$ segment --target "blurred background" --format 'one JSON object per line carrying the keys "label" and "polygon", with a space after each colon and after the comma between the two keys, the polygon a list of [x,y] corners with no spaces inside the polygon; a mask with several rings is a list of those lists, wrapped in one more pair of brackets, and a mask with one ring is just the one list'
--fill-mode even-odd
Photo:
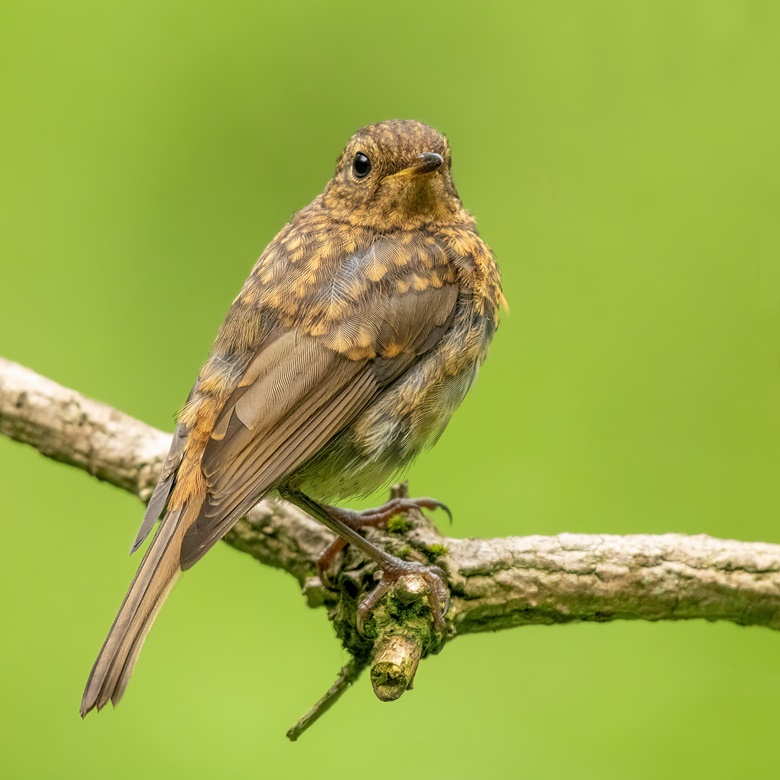
{"label": "blurred background", "polygon": [[[477,384],[436,449],[418,461],[409,476],[413,492],[444,499],[455,511],[454,535],[487,537],[514,534],[680,532],[780,543],[780,231],[777,224],[780,189],[780,4],[767,2],[434,2],[113,2],[5,0],[0,9],[0,353],[157,426],[169,430],[229,305],[257,256],[290,215],[320,192],[350,134],[364,124],[393,117],[418,118],[449,134],[459,192],[499,258],[510,308]],[[307,610],[292,579],[220,544],[177,588],[152,633],[122,707],[81,721],[77,709],[88,672],[138,562],[126,554],[143,512],[136,499],[4,439],[0,442],[2,641],[0,645],[0,772],[6,777],[333,777],[366,772],[375,780],[398,777],[653,778],[768,776],[777,763],[780,635],[731,625],[625,623],[528,628],[460,639],[420,667],[415,690],[395,704],[379,704],[365,679],[294,746],[283,733],[330,685],[344,657],[323,612]]]}

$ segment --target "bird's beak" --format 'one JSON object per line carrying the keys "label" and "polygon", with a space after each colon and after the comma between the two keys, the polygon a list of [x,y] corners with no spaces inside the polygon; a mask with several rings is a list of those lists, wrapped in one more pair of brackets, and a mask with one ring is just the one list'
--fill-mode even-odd
{"label": "bird's beak", "polygon": [[418,156],[414,164],[399,171],[391,176],[393,178],[415,178],[438,171],[445,161],[439,153],[426,152]]}

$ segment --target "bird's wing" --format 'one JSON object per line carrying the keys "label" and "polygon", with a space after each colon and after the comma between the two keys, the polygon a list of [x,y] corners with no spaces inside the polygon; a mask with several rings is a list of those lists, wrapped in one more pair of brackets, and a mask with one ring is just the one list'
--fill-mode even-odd
{"label": "bird's wing", "polygon": [[297,469],[345,427],[379,394],[439,341],[454,313],[459,288],[442,250],[430,242],[399,243],[384,238],[363,252],[348,256],[328,278],[312,286],[313,291],[295,325],[279,325],[258,350],[217,419],[201,460],[207,495],[198,516],[183,537],[181,569],[190,568],[244,514],[273,486]]}

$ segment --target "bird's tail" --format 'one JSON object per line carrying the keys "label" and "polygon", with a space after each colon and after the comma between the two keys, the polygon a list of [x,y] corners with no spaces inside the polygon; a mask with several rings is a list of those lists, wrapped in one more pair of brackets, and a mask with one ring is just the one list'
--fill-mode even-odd
{"label": "bird's tail", "polygon": [[180,571],[181,540],[186,526],[187,506],[168,511],[141,563],[89,676],[82,700],[80,710],[82,718],[95,707],[99,710],[111,700],[115,706],[122,697],[143,644],[161,606],[178,578]]}

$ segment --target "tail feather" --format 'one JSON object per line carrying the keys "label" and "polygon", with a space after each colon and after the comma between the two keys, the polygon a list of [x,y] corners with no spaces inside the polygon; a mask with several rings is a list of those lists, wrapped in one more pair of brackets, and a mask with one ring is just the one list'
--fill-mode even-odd
{"label": "tail feather", "polygon": [[89,676],[82,700],[80,712],[83,717],[94,708],[100,709],[111,700],[115,706],[122,697],[143,644],[162,604],[178,578],[180,571],[181,543],[186,512],[184,508],[178,508],[167,513],[141,563]]}

